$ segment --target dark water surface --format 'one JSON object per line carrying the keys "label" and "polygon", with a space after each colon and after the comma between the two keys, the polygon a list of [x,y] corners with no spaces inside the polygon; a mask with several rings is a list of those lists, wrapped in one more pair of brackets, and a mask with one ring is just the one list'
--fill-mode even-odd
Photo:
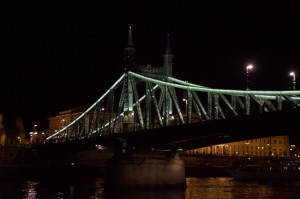
{"label": "dark water surface", "polygon": [[206,198],[210,199],[223,198],[231,198],[235,199],[248,198],[274,198],[278,199],[291,198],[300,198],[300,181],[237,181],[227,177],[202,178],[194,177],[187,177],[187,189],[166,189],[144,190],[120,190],[116,189],[104,190],[104,180],[102,177],[84,176],[64,176],[62,173],[61,176],[51,176],[51,175],[39,177],[19,176],[0,177],[0,199],[193,199]]}

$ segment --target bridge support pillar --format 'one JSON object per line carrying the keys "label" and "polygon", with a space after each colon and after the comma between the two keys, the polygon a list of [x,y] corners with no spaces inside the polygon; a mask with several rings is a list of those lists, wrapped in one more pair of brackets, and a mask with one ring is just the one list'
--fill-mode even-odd
{"label": "bridge support pillar", "polygon": [[124,157],[118,154],[108,161],[107,165],[107,169],[105,181],[105,185],[108,187],[137,188],[183,188],[186,186],[185,173],[185,164],[184,162],[177,153],[172,155],[156,154],[135,154],[129,157]]}

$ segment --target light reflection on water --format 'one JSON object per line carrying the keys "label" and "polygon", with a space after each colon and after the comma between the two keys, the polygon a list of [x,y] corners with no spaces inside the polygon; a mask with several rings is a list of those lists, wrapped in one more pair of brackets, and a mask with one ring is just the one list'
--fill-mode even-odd
{"label": "light reflection on water", "polygon": [[83,177],[83,178],[59,179],[56,181],[53,179],[38,179],[39,182],[29,181],[24,182],[25,187],[22,191],[21,198],[28,199],[82,199],[86,198],[91,199],[105,199],[104,192],[104,182],[103,178],[87,178]]}
{"label": "light reflection on water", "polygon": [[196,199],[203,198],[207,199],[214,198],[230,198],[234,199],[247,198],[278,198],[282,199],[287,198],[300,198],[300,181],[266,181],[262,182],[254,181],[236,181],[231,178],[224,178],[220,177],[214,178],[187,178],[187,189],[174,189],[136,190],[132,189],[122,190],[113,189],[107,190],[104,189],[104,182],[103,178],[94,178],[88,177],[80,178],[53,178],[27,179],[20,178],[6,179],[0,179],[0,199],[84,199],[168,199]]}
{"label": "light reflection on water", "polygon": [[300,198],[300,181],[237,181],[230,178],[225,178],[220,177],[216,178],[187,178],[187,187],[185,194],[185,199],[189,199],[204,198],[208,199],[217,198],[231,198],[235,199],[240,198],[272,198],[279,199],[290,198]]}
{"label": "light reflection on water", "polygon": [[39,198],[38,193],[37,189],[36,191],[38,184],[39,186],[39,182],[29,181],[25,181],[24,184],[25,188],[21,191],[24,192],[24,199],[34,199]]}

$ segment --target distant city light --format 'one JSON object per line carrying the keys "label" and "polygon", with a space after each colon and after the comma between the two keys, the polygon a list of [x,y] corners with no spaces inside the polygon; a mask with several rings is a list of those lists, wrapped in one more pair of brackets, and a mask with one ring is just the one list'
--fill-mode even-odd
{"label": "distant city light", "polygon": [[248,70],[252,69],[253,67],[253,65],[249,65],[245,68]]}
{"label": "distant city light", "polygon": [[249,87],[249,69],[250,71],[253,67],[253,65],[248,65],[246,68],[246,90],[250,90]]}

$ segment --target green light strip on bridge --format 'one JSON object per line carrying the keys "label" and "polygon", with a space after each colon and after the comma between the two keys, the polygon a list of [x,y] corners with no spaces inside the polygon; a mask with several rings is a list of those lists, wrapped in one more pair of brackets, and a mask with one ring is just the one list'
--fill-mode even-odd
{"label": "green light strip on bridge", "polygon": [[[257,97],[276,100],[276,96],[285,95],[300,95],[300,91],[268,91],[246,90],[239,90],[219,89],[215,89],[199,85],[186,82],[172,77],[168,77],[168,79],[177,83],[166,82],[156,79],[148,77],[129,71],[128,70],[128,74],[145,81],[154,83],[160,85],[173,87],[185,90],[214,93],[220,93],[224,94],[241,96],[248,95],[254,95]],[[56,133],[46,138],[46,140],[48,140],[54,137],[59,134],[72,125],[82,118],[82,117],[92,109],[113,89],[122,81],[125,76],[125,72],[113,85],[113,86],[104,93],[98,100],[76,119],[62,129],[60,130]],[[300,97],[291,96],[292,99],[300,99]],[[146,96],[141,96],[143,97],[139,99],[141,100]],[[175,84],[178,83],[180,84]]]}
{"label": "green light strip on bridge", "polygon": [[[121,114],[115,118],[110,122],[106,123],[101,129],[105,128],[116,121],[117,119],[118,121],[119,117],[124,115],[124,112],[121,112],[123,113],[119,113]],[[145,99],[146,95],[143,95],[139,100],[139,102],[141,102]],[[158,87],[158,85],[155,85],[153,88],[153,90],[156,90]],[[133,105],[135,108],[136,104],[136,103],[134,103]],[[97,132],[98,131],[94,131],[94,132],[91,133],[93,134]],[[97,129],[100,130],[100,128]]]}
{"label": "green light strip on bridge", "polygon": [[59,134],[72,125],[82,118],[87,113],[97,105],[112,89],[116,89],[114,88],[122,81],[125,76],[125,73],[124,73],[106,92],[91,106],[83,113],[77,118],[73,121],[60,130],[54,134],[46,138],[46,140],[48,140],[54,137]]}
{"label": "green light strip on bridge", "polygon": [[177,83],[183,84],[188,86],[192,86],[206,88],[210,88],[205,86],[204,86],[191,83],[188,83],[190,82],[180,80],[173,77],[168,77],[168,79]]}
{"label": "green light strip on bridge", "polygon": [[244,90],[238,90],[218,89],[214,89],[206,87],[200,86],[188,86],[176,84],[174,83],[166,82],[159,80],[151,78],[132,72],[127,73],[135,77],[143,80],[146,81],[165,86],[168,86],[186,90],[198,91],[200,92],[219,93],[231,95],[237,95],[241,96],[248,95],[300,95],[300,91],[264,91]]}

